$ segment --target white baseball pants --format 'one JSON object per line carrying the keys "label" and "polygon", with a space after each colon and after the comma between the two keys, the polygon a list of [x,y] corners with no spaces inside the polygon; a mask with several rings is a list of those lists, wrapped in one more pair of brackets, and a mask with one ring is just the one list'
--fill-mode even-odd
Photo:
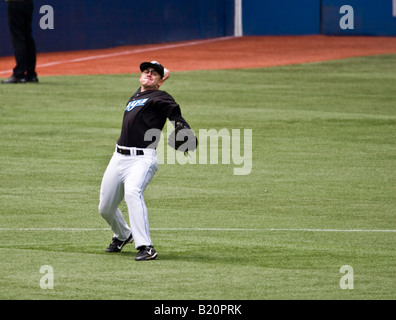
{"label": "white baseball pants", "polygon": [[[143,192],[158,169],[158,162],[155,149],[143,149],[120,147],[131,151],[131,155],[125,155],[114,152],[102,179],[100,194],[99,211],[101,215],[110,226],[116,238],[122,241],[126,240],[132,232],[136,247],[152,245],[150,234],[147,209],[143,197]],[[128,210],[130,224],[129,228],[118,206],[124,197]],[[143,150],[144,155],[136,155],[136,150]]]}

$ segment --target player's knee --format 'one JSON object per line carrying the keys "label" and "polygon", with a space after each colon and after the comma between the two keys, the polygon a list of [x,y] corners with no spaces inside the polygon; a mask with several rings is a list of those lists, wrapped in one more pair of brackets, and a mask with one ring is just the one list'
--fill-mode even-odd
{"label": "player's knee", "polygon": [[102,200],[99,204],[98,209],[101,216],[106,219],[107,218],[114,213],[114,209],[112,213],[112,211],[111,208],[104,202]]}

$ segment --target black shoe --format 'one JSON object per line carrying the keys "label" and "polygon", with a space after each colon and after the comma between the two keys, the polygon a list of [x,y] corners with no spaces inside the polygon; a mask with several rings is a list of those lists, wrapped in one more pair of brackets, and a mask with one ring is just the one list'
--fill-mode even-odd
{"label": "black shoe", "polygon": [[24,77],[20,78],[13,76],[10,77],[10,78],[2,80],[1,83],[4,84],[11,84],[22,83],[26,83],[26,79]]}
{"label": "black shoe", "polygon": [[152,260],[156,259],[158,255],[157,253],[152,246],[143,246],[138,248],[139,250],[139,251],[135,259],[137,261],[141,261]]}
{"label": "black shoe", "polygon": [[37,77],[35,76],[31,78],[25,78],[25,82],[28,83],[38,83],[39,81]]}
{"label": "black shoe", "polygon": [[128,243],[132,243],[133,242],[133,238],[132,234],[126,239],[128,240],[123,241],[119,240],[115,237],[112,238],[112,242],[109,246],[105,251],[108,252],[120,252],[124,246]]}

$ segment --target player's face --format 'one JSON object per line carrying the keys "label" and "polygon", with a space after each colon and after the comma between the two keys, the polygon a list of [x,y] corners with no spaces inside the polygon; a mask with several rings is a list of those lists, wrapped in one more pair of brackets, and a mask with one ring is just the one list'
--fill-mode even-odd
{"label": "player's face", "polygon": [[140,82],[144,90],[154,90],[159,88],[159,82],[161,81],[161,77],[155,69],[150,68],[145,70],[144,70],[140,77]]}

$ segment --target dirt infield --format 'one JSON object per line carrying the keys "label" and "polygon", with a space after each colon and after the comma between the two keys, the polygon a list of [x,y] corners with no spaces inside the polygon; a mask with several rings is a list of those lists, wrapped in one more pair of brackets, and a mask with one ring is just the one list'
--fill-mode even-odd
{"label": "dirt infield", "polygon": [[[139,72],[138,65],[143,61],[158,60],[170,70],[175,71],[223,69],[254,68],[281,65],[315,62],[361,56],[396,53],[396,37],[359,37],[321,36],[290,36],[232,37],[163,44],[134,46],[125,46],[108,49],[47,53],[40,53],[37,57],[37,72],[39,76],[62,75],[105,74]],[[10,76],[15,63],[13,57],[2,57],[0,61],[0,77],[6,77]]]}

